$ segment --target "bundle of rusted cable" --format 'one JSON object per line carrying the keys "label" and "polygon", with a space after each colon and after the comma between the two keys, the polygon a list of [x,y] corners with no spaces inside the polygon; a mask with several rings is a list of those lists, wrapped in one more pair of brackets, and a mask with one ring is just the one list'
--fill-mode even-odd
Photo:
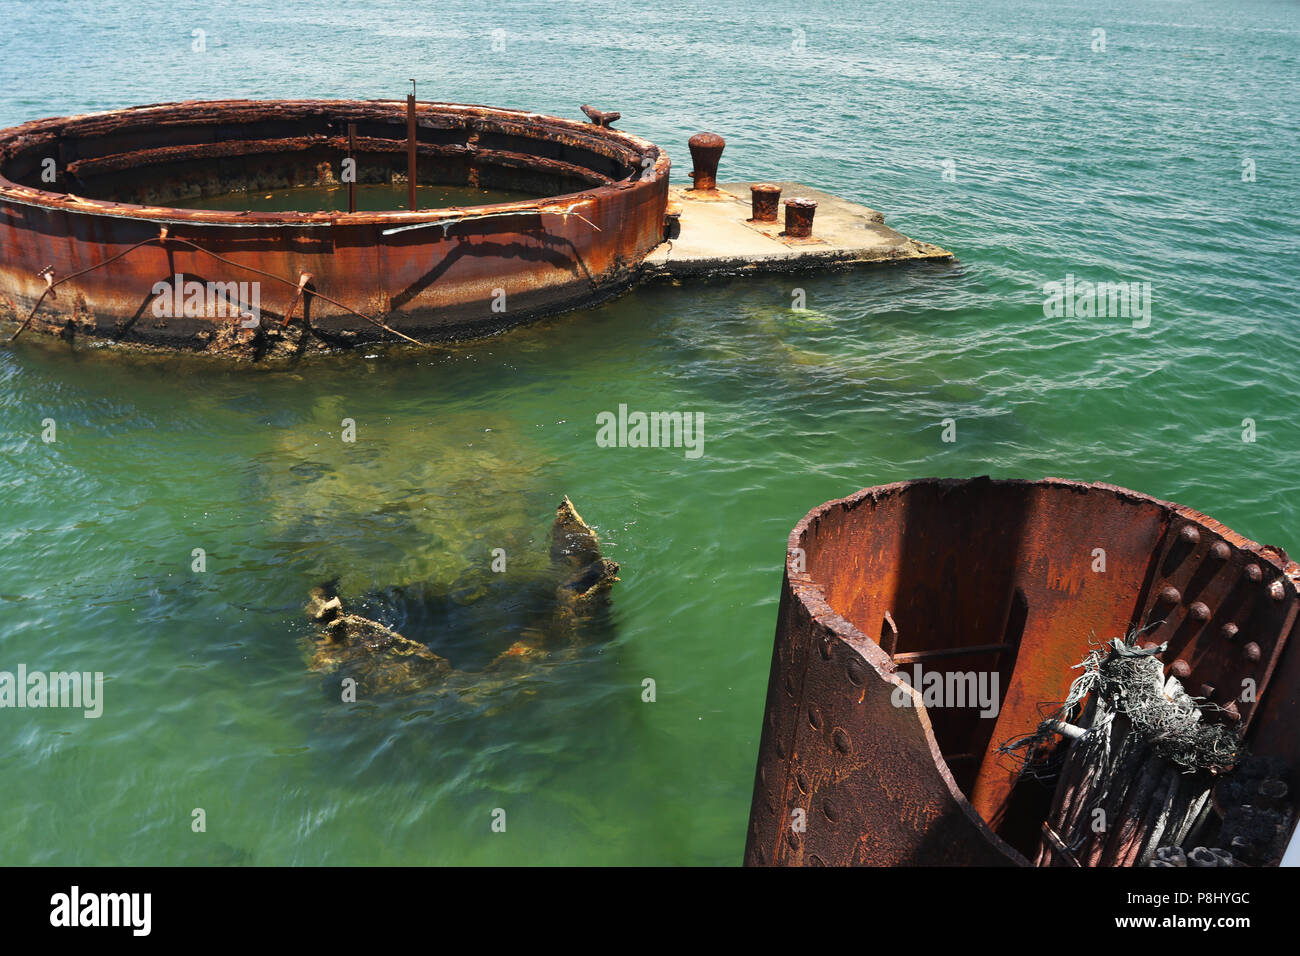
{"label": "bundle of rusted cable", "polygon": [[1215,708],[1188,695],[1175,677],[1165,678],[1160,657],[1166,645],[1137,648],[1135,634],[1124,640],[1117,639],[1092,650],[1078,667],[1084,673],[1073,683],[1066,701],[1031,735],[1001,747],[1004,753],[1027,752],[1025,771],[1042,774],[1043,766],[1035,764],[1044,754],[1056,752],[1061,736],[1067,742],[1036,863],[1041,866],[1144,866],[1160,847],[1180,847],[1196,836],[1209,815],[1211,790],[1218,775],[1229,772],[1239,759],[1240,739],[1233,727],[1206,719]]}

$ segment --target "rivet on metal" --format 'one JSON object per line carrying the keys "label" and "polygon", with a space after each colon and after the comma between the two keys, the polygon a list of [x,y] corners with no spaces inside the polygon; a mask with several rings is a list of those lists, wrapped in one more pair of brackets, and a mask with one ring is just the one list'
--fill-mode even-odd
{"label": "rivet on metal", "polygon": [[842,729],[837,729],[833,735],[836,748],[842,753],[848,755],[852,750],[852,744],[851,739],[847,732]]}
{"label": "rivet on metal", "polygon": [[1239,632],[1238,626],[1234,623],[1229,622],[1223,625],[1220,630],[1220,635],[1225,639],[1229,641],[1235,640]]}
{"label": "rivet on metal", "polygon": [[1211,556],[1220,561],[1227,561],[1231,555],[1231,548],[1225,541],[1218,541],[1211,547],[1210,552]]}
{"label": "rivet on metal", "polygon": [[1200,532],[1195,526],[1190,524],[1184,526],[1179,532],[1179,539],[1186,545],[1194,546],[1200,542]]}
{"label": "rivet on metal", "polygon": [[1204,622],[1210,618],[1211,612],[1208,606],[1202,602],[1194,602],[1189,607],[1189,614],[1192,619]]}
{"label": "rivet on metal", "polygon": [[814,707],[809,710],[808,715],[808,719],[811,726],[815,729],[820,730],[823,722],[822,717],[819,710]]}
{"label": "rivet on metal", "polygon": [[1246,644],[1243,648],[1243,652],[1246,658],[1252,662],[1258,662],[1262,656],[1262,652],[1260,646],[1254,642]]}
{"label": "rivet on metal", "polygon": [[1163,604],[1176,605],[1181,601],[1181,592],[1175,587],[1169,586],[1161,590],[1159,594],[1159,599]]}
{"label": "rivet on metal", "polygon": [[1244,570],[1245,575],[1251,582],[1259,582],[1262,577],[1262,571],[1258,565],[1253,563],[1246,566]]}
{"label": "rivet on metal", "polygon": [[796,776],[796,782],[801,792],[805,794],[809,793],[810,789],[810,780],[806,773],[802,771],[799,771]]}
{"label": "rivet on metal", "polygon": [[1285,588],[1280,578],[1271,582],[1269,586],[1269,593],[1271,598],[1275,601],[1282,601],[1285,597]]}
{"label": "rivet on metal", "polygon": [[1182,659],[1178,659],[1172,665],[1170,669],[1171,673],[1180,680],[1184,680],[1191,675],[1191,667],[1188,662]]}

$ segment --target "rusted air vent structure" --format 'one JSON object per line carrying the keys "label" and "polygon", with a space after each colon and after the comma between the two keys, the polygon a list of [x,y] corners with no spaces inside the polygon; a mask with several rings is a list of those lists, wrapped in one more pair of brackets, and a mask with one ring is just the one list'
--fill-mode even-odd
{"label": "rusted air vent structure", "polygon": [[[1033,481],[917,480],[877,487],[816,507],[793,529],[789,545],[745,857],[747,865],[1069,865],[1074,855],[1043,852],[1054,782],[1029,778],[999,746],[1035,733],[1055,704],[1065,700],[1089,646],[1138,632],[1140,644],[1120,649],[1126,654],[1158,654],[1157,685],[1170,676],[1207,704],[1206,719],[1243,731],[1245,753],[1275,769],[1258,799],[1253,781],[1245,800],[1269,805],[1281,846],[1294,823],[1300,698],[1300,648],[1296,641],[1298,567],[1280,549],[1246,540],[1204,514],[1114,486],[1049,479]],[[925,707],[914,681],[917,668],[996,674],[999,693],[995,716],[982,717],[975,707]],[[1224,808],[1217,789],[1198,826],[1212,837]]]}
{"label": "rusted air vent structure", "polygon": [[[670,160],[657,146],[598,122],[586,124],[518,111],[415,101],[223,101],[168,104],[30,123],[0,132],[0,311],[45,331],[145,344],[214,349],[225,330],[209,317],[178,315],[161,322],[149,308],[154,284],[179,275],[201,282],[261,282],[261,330],[232,336],[237,341],[302,324],[325,339],[344,342],[393,337],[423,339],[485,334],[535,316],[598,300],[627,286],[644,255],[662,240]],[[357,183],[406,183],[411,166],[420,185],[455,185],[526,192],[537,199],[464,208],[375,212],[237,212],[185,209],[193,197],[337,182],[344,158],[355,159]]]}

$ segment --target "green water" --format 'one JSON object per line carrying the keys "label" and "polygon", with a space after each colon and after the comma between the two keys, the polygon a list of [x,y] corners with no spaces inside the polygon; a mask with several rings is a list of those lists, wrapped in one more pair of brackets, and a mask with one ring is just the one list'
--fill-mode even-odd
{"label": "green water", "polygon": [[[808,508],[868,485],[924,475],[1060,476],[1113,482],[1199,508],[1252,538],[1300,550],[1296,232],[1300,10],[1286,2],[921,3],[656,5],[587,4],[438,4],[437,15],[413,20],[402,3],[370,3],[364,20],[338,4],[232,4],[213,20],[198,6],[156,3],[60,5],[60,18],[4,0],[0,122],[196,96],[399,96],[415,74],[423,96],[576,116],[579,103],[624,111],[623,127],[667,147],[684,183],[689,134],[708,128],[727,136],[723,178],[796,179],[881,208],[891,226],[957,252],[957,264],[657,286],[476,345],[415,355],[381,348],[315,360],[287,373],[77,352],[31,334],[0,354],[0,666],[106,672],[102,718],[54,710],[0,710],[0,846],[8,863],[738,863],[743,849],[786,535]],[[497,546],[530,570],[561,494],[569,494],[621,566],[609,634],[522,682],[428,700],[340,702],[337,689],[303,667],[301,605],[311,584],[336,575],[348,595],[418,581],[445,598],[433,613],[374,602],[436,648],[496,647],[519,622],[506,576],[484,600],[469,601]],[[1067,277],[1152,283],[1152,320],[1044,316],[1043,285]],[[619,408],[704,414],[704,451],[597,447],[596,415]],[[207,53],[190,49],[195,26],[208,28]],[[191,832],[194,808],[206,809],[207,833]],[[192,572],[192,549],[206,549],[207,571]],[[342,419],[356,421],[356,443],[341,441]],[[493,809],[506,810],[507,831],[491,832]],[[106,70],[102,64],[146,61],[150,69]],[[956,420],[957,442],[942,442],[943,419]],[[57,441],[41,441],[43,419],[57,422]],[[1107,29],[1106,51],[1091,49],[1094,28]],[[1257,441],[1242,442],[1244,418],[1256,422]],[[36,54],[51,68],[19,71]]]}
{"label": "green water", "polygon": [[[346,211],[348,206],[348,191],[346,187],[319,187],[305,186],[271,191],[246,192],[242,191],[174,201],[176,205],[192,209],[269,212],[288,211],[308,212],[331,211]],[[472,187],[438,186],[417,186],[417,204],[420,209],[435,209],[520,201],[537,198],[532,194],[516,191],[480,189]],[[356,211],[406,210],[408,201],[408,190],[406,184],[357,184],[355,191]]]}

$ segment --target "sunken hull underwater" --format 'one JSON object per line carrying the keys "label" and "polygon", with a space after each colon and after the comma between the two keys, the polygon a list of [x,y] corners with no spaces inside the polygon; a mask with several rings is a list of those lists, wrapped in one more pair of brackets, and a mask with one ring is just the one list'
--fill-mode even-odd
{"label": "sunken hull underwater", "polygon": [[[218,101],[168,104],[33,122],[0,132],[0,318],[69,338],[210,351],[259,345],[270,350],[407,338],[420,340],[482,337],[540,316],[598,301],[629,287],[645,255],[663,239],[669,157],[654,145],[619,130],[517,111],[425,102],[415,104],[415,162],[417,183],[520,191],[538,198],[471,207],[375,212],[239,212],[185,209],[185,200],[233,192],[336,185],[346,158],[353,157],[357,184],[408,182],[408,104],[396,101]],[[260,325],[249,330],[239,316],[157,313],[154,288],[177,277],[200,283],[260,283]]]}
{"label": "sunken hull underwater", "polygon": [[[1194,510],[1111,485],[1058,480],[996,481],[985,479],[911,481],[871,488],[813,509],[790,534],[744,860],[747,865],[1269,866],[1278,864],[1295,824],[1300,766],[1299,568],[1281,548],[1253,542]],[[1175,715],[1154,736],[1138,734],[1150,724],[1136,709],[1108,713],[1105,683],[1080,684],[1082,661],[1106,668],[1143,668],[1158,712]],[[997,695],[975,707],[922,700],[917,670],[987,675]],[[1228,743],[1228,747],[1186,755],[1166,746],[1179,739]],[[1080,687],[1091,689],[1088,704],[1057,710]]]}

